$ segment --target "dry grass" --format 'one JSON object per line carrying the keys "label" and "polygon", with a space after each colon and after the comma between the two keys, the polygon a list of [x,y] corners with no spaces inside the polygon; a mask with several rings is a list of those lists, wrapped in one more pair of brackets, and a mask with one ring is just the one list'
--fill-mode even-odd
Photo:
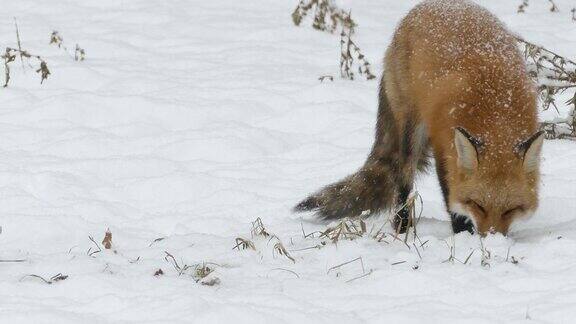
{"label": "dry grass", "polygon": [[166,251],[165,252],[165,256],[164,258],[166,262],[170,263],[177,272],[179,276],[183,274],[184,272],[190,268],[190,266],[186,264],[180,265],[176,259],[173,255]]}
{"label": "dry grass", "polygon": [[269,234],[264,226],[260,217],[259,216],[256,220],[251,223],[252,224],[251,233],[252,238],[259,236],[266,237],[266,238],[270,237],[270,234]]}
{"label": "dry grass", "polygon": [[[210,262],[204,262],[193,265],[192,266],[188,265],[184,262],[179,263],[173,255],[166,251],[165,252],[165,261],[172,265],[178,274],[178,276],[182,276],[184,274],[188,274],[193,278],[195,282],[208,286],[212,286],[216,285],[220,283],[220,279],[216,277],[207,278],[215,271],[215,266],[219,266],[218,264]],[[154,276],[158,276],[162,275],[165,273],[160,269],[155,272]]]}
{"label": "dry grass", "polygon": [[93,243],[96,248],[94,250],[91,246],[87,251],[87,255],[92,257],[96,254],[102,252],[102,248],[100,246],[94,239],[92,236],[88,236],[89,240]]}
{"label": "dry grass", "polygon": [[284,256],[290,260],[294,263],[296,262],[294,258],[291,256],[282,243],[278,240],[278,242],[274,245],[273,250],[273,254],[276,253],[279,255]]}
{"label": "dry grass", "polygon": [[236,244],[232,249],[245,250],[247,249],[256,250],[256,248],[253,242],[249,240],[241,238],[242,237],[237,237],[235,240]]}
{"label": "dry grass", "polygon": [[353,240],[363,236],[366,231],[366,226],[365,222],[361,219],[357,218],[345,218],[340,220],[335,226],[329,227],[321,233],[321,237],[324,237],[335,243],[342,239]]}
{"label": "dry grass", "polygon": [[[422,248],[427,242],[422,242],[418,234],[417,228],[422,216],[423,205],[423,201],[418,191],[414,191],[407,200],[405,204],[396,207],[389,217],[375,230],[374,225],[371,229],[369,233],[377,242],[383,242],[388,244],[392,241],[400,241],[410,249],[409,239],[412,238],[412,243],[416,248],[416,244]],[[399,228],[396,228],[394,232],[387,231],[392,228],[393,220],[403,208],[408,208],[409,212],[408,216],[409,218],[408,222],[409,226],[404,234],[399,234]],[[419,210],[418,213],[415,211]]]}

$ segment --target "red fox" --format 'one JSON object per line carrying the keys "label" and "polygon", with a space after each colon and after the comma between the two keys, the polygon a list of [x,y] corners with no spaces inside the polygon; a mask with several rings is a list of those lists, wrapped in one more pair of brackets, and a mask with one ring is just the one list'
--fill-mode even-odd
{"label": "red fox", "polygon": [[539,161],[544,137],[542,132],[538,131],[535,87],[528,76],[523,56],[519,51],[515,38],[494,15],[472,2],[460,0],[429,0],[419,4],[401,21],[385,54],[384,70],[379,89],[379,105],[374,144],[364,166],[354,174],[324,188],[301,202],[295,207],[294,211],[316,211],[318,216],[325,219],[370,215],[384,210],[401,209],[394,216],[393,225],[398,232],[405,232],[410,225],[410,208],[406,203],[413,186],[416,173],[425,171],[429,163],[429,151],[433,154],[438,178],[454,232],[468,231],[506,233],[514,220],[531,214],[538,206]]}

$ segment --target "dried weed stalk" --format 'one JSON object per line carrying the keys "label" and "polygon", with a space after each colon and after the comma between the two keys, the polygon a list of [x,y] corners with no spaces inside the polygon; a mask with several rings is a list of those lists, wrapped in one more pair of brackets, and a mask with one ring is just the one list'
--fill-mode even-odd
{"label": "dried weed stalk", "polygon": [[[184,274],[189,270],[193,268],[191,275],[195,282],[199,282],[203,285],[212,286],[216,285],[220,283],[220,279],[215,277],[211,278],[210,280],[206,279],[208,276],[214,272],[214,266],[218,266],[218,264],[210,262],[204,262],[190,266],[186,264],[181,265],[178,263],[173,255],[165,251],[165,260],[172,265],[177,272],[179,277]],[[163,274],[163,271],[160,269],[155,272],[154,276],[159,276]]]}
{"label": "dried weed stalk", "polygon": [[93,257],[93,255],[98,253],[102,252],[102,250],[99,244],[94,240],[92,236],[88,236],[89,240],[95,245],[96,249],[92,249],[92,247],[90,247],[87,251],[87,255]]}
{"label": "dried weed stalk", "polygon": [[24,69],[24,59],[26,59],[29,65],[32,66],[30,60],[33,59],[36,61],[39,66],[36,70],[37,73],[40,73],[41,77],[41,85],[47,79],[50,74],[47,64],[43,58],[37,55],[30,54],[30,53],[22,48],[22,44],[19,30],[16,19],[14,19],[16,37],[17,41],[17,48],[6,47],[4,54],[0,58],[2,58],[4,62],[4,72],[5,78],[3,87],[6,88],[8,85],[11,78],[10,74],[11,70],[10,67],[10,63],[14,61],[17,54],[20,58],[22,63]]}
{"label": "dried weed stalk", "polygon": [[486,249],[483,243],[483,240],[480,236],[481,255],[481,266],[487,268],[489,268],[490,267],[491,253],[490,251]]}
{"label": "dried weed stalk", "polygon": [[270,235],[264,226],[260,217],[259,216],[256,220],[251,223],[252,224],[251,233],[252,238],[256,237],[257,236],[262,236],[267,238],[271,236]]}
{"label": "dried weed stalk", "polygon": [[173,266],[173,268],[177,271],[179,276],[183,274],[184,272],[190,268],[190,266],[186,264],[183,264],[182,266],[178,263],[173,255],[166,251],[165,250],[165,255],[164,259]]}
{"label": "dried weed stalk", "polygon": [[553,0],[548,0],[548,1],[550,4],[551,5],[550,12],[558,12],[559,10],[557,6],[556,5]]}
{"label": "dried weed stalk", "polygon": [[[361,53],[360,49],[352,39],[357,23],[351,18],[351,14],[337,7],[333,0],[301,0],[292,14],[292,19],[295,25],[299,26],[303,20],[308,14],[309,11],[314,11],[312,28],[322,31],[333,33],[337,30],[338,26],[341,26],[340,41],[341,48],[340,63],[341,77],[346,79],[353,80],[355,75],[353,67],[355,59],[358,65],[357,72],[368,80],[375,79],[374,75],[370,70],[370,65],[363,54]],[[319,77],[321,82],[327,77]],[[334,80],[331,76],[329,79]]]}
{"label": "dried weed stalk", "polygon": [[520,262],[519,261],[516,257],[510,255],[511,246],[509,246],[507,250],[506,259],[505,257],[505,262],[509,262],[515,265],[516,265]]}
{"label": "dried weed stalk", "polygon": [[156,243],[165,240],[163,239],[167,239],[164,237],[159,237],[161,238],[157,238],[150,243],[148,247],[150,247]]}
{"label": "dried weed stalk", "polygon": [[24,50],[7,47],[6,46],[5,53],[0,57],[4,60],[5,80],[3,87],[7,87],[9,83],[10,79],[10,63],[14,61],[18,54],[22,59],[27,58],[30,65],[29,59],[36,59],[39,64],[39,68],[35,71],[41,74],[41,85],[46,80],[51,73],[44,59],[37,55],[33,55],[28,52]]}
{"label": "dried weed stalk", "polygon": [[[332,271],[339,270],[343,267],[353,263],[357,262],[361,265],[362,273],[350,279],[346,280],[346,283],[362,278],[363,278],[369,275],[374,271],[372,269],[366,271],[362,257],[358,257],[356,258],[351,260],[337,265],[332,267],[327,270],[327,274],[330,274]],[[336,275],[338,277],[340,276],[340,272],[337,272]]]}
{"label": "dried weed stalk", "polygon": [[529,4],[528,0],[522,0],[522,2],[519,6],[517,10],[517,13],[524,13]]}
{"label": "dried weed stalk", "polygon": [[469,261],[476,250],[473,249],[468,255],[464,261],[459,260],[461,259],[456,258],[456,249],[455,238],[453,235],[451,238],[451,243],[445,240],[443,240],[446,244],[449,249],[449,257],[441,263],[448,263],[446,262],[454,263],[454,261],[456,261],[464,265],[466,265]]}
{"label": "dried weed stalk", "polygon": [[576,109],[576,62],[561,56],[549,50],[518,37],[517,39],[524,53],[527,62],[530,75],[538,84],[538,94],[543,110],[547,110],[552,106],[558,111],[556,103],[556,96],[567,92],[571,92],[571,98],[565,102],[571,107],[567,117],[542,122],[541,127],[546,133],[547,138],[576,138],[576,114],[574,113]]}
{"label": "dried weed stalk", "polygon": [[50,37],[50,43],[48,44],[54,44],[60,48],[64,47],[65,48],[63,44],[63,39],[60,35],[58,31],[53,31]]}
{"label": "dried weed stalk", "polygon": [[356,58],[358,67],[357,72],[368,80],[374,79],[376,77],[371,72],[369,63],[361,52],[360,49],[351,38],[354,32],[355,24],[350,17],[349,13],[347,18],[350,22],[347,24],[343,24],[341,33],[340,48],[341,55],[340,56],[340,63],[341,77],[346,79],[353,80],[355,75],[353,69],[354,61]]}
{"label": "dried weed stalk", "polygon": [[312,28],[322,31],[326,31],[332,33],[337,29],[338,25],[343,25],[351,23],[354,23],[346,12],[336,6],[333,0],[301,0],[292,14],[292,19],[295,25],[299,26],[303,20],[308,14],[309,11],[314,11]]}
{"label": "dried weed stalk", "polygon": [[[417,245],[423,248],[426,242],[422,242],[418,235],[417,227],[422,216],[423,202],[421,195],[416,191],[410,195],[405,204],[397,206],[395,210],[375,232],[374,230],[374,226],[370,229],[370,236],[378,242],[390,243],[387,239],[389,238],[395,241],[399,240],[410,249],[409,238],[412,237],[412,243],[421,258]],[[408,221],[408,226],[406,231],[403,235],[399,233],[399,228],[396,228],[394,232],[386,232],[392,222],[391,220],[397,216],[403,208],[409,208]],[[417,204],[419,204],[420,208],[417,208]],[[402,239],[401,235],[405,236]],[[418,214],[415,212],[419,210]]]}
{"label": "dried weed stalk", "polygon": [[[54,30],[51,34],[50,36],[50,40],[49,44],[51,45],[53,44],[57,46],[60,48],[70,56],[71,56],[69,52],[67,47],[65,46],[63,37],[61,36],[59,32]],[[79,44],[75,44],[74,56],[74,60],[77,61],[84,61],[85,59],[85,50],[81,48],[80,48]]]}
{"label": "dried weed stalk", "polygon": [[76,44],[75,50],[75,54],[74,56],[76,61],[84,61],[86,56],[85,51],[84,49],[80,48],[78,44]]}

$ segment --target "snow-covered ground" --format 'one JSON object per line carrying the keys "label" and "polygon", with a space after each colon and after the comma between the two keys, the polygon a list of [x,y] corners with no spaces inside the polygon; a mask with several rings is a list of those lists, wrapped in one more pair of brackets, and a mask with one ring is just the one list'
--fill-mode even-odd
{"label": "snow-covered ground", "polygon": [[[465,233],[453,237],[434,175],[421,177],[417,187],[423,198],[423,218],[418,227],[423,247],[408,247],[399,241],[379,242],[367,235],[356,240],[321,245],[321,239],[302,236],[328,226],[307,215],[292,214],[290,208],[309,193],[354,171],[363,161],[371,145],[376,114],[377,81],[346,81],[338,78],[339,36],[312,30],[310,19],[296,28],[289,17],[298,1],[234,0],[185,1],[105,0],[74,1],[3,0],[0,16],[0,47],[16,46],[13,17],[17,18],[24,49],[45,56],[53,75],[41,86],[36,73],[14,61],[10,86],[0,92],[0,260],[24,259],[24,262],[0,262],[0,323],[268,323],[272,322],[355,323],[493,323],[497,322],[574,323],[576,308],[576,143],[562,140],[545,142],[540,210],[530,221],[518,225],[508,237],[492,236],[483,240]],[[524,15],[515,13],[520,1],[481,1],[524,38],[572,58],[576,57],[576,23],[569,19],[574,0],[555,0],[561,12],[551,14],[547,0],[533,0]],[[340,1],[358,23],[356,41],[379,75],[382,55],[398,21],[417,1],[375,1]],[[51,30],[58,30],[70,52],[78,42],[87,52],[87,61],[78,62],[48,42]],[[259,217],[276,238],[250,237],[251,222]],[[91,254],[95,247],[89,235],[100,245],[108,227],[113,235],[113,249]],[[257,250],[233,250],[237,236],[253,241]],[[197,283],[194,272],[198,263],[215,271]],[[182,275],[165,259],[165,250],[174,256],[180,266],[189,265]],[[295,262],[273,250],[279,238]],[[48,278],[60,273],[68,278],[48,284],[30,274]],[[385,217],[368,219],[367,230],[384,224]],[[467,263],[445,262],[449,257],[452,245],[455,257],[462,262],[474,251]],[[335,75],[334,82],[318,82],[319,75]],[[361,256],[360,261],[330,269]],[[165,274],[153,276],[159,268]]]}

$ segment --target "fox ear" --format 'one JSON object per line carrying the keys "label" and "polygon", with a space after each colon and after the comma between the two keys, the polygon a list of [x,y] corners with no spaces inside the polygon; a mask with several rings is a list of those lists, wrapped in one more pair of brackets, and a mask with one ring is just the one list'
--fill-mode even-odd
{"label": "fox ear", "polygon": [[541,149],[543,144],[544,136],[544,131],[539,131],[534,134],[529,138],[516,146],[516,151],[519,156],[523,159],[523,166],[526,172],[531,172],[536,171],[539,165]]}
{"label": "fox ear", "polygon": [[458,166],[466,170],[470,171],[475,170],[478,166],[478,150],[482,144],[480,141],[468,133],[464,128],[460,127],[455,127],[455,146],[457,151],[458,157]]}

